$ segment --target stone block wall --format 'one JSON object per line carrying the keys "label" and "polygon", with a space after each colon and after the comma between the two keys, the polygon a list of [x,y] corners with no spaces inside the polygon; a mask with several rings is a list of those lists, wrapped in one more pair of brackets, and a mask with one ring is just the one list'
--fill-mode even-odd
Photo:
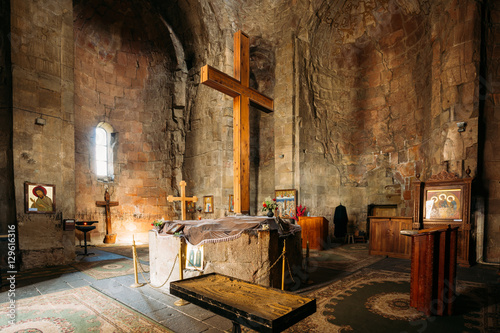
{"label": "stone block wall", "polygon": [[[325,216],[333,224],[334,208],[341,203],[346,206],[351,221],[363,231],[368,204],[398,204],[399,215],[412,216],[412,184],[418,174],[423,181],[443,169],[462,175],[470,167],[473,176],[479,175],[485,200],[485,250],[490,261],[498,257],[497,170],[496,107],[498,9],[494,1],[479,2],[471,0],[410,1],[390,0],[346,1],[342,7],[332,2],[300,0],[280,3],[270,0],[254,2],[227,1],[120,1],[1,1],[0,14],[11,18],[0,22],[0,66],[13,71],[0,70],[0,110],[1,121],[0,172],[15,170],[13,177],[0,178],[0,197],[5,204],[15,193],[15,209],[1,210],[8,221],[15,215],[19,225],[19,238],[26,265],[41,265],[70,260],[74,234],[62,232],[62,218],[99,220],[98,228],[91,234],[91,242],[101,243],[105,232],[104,209],[95,206],[108,186],[119,206],[111,208],[113,225],[119,242],[129,242],[134,234],[139,241],[146,241],[152,219],[180,217],[180,203],[166,203],[167,194],[179,195],[178,181],[187,180],[189,196],[214,195],[215,214],[193,214],[189,218],[222,216],[228,213],[229,196],[232,192],[232,99],[199,83],[199,68],[206,64],[233,75],[233,33],[240,28],[250,36],[251,86],[276,100],[274,114],[251,110],[251,214],[260,214],[261,201],[278,189],[298,189],[298,203],[307,206],[310,214]],[[94,130],[100,121],[112,125],[116,139],[113,183],[100,182],[95,175]],[[24,181],[57,185],[56,215],[24,214]],[[480,49],[482,12],[487,26],[487,45]],[[467,122],[466,130],[458,133],[457,122]],[[48,122],[44,127],[33,123],[40,116]],[[11,52],[3,46],[10,37]]]}
{"label": "stone block wall", "polygon": [[[301,237],[300,233],[284,238],[279,238],[277,230],[260,231],[246,231],[238,238],[232,241],[213,243],[207,243],[203,245],[204,261],[203,274],[216,273],[226,275],[265,286],[271,286],[275,288],[281,288],[282,270],[282,262],[280,258],[283,248],[283,239],[286,239],[286,255],[293,279],[289,278],[289,273],[286,273],[287,278],[285,282],[288,290],[295,290],[305,281],[301,281],[302,271],[302,258]],[[154,231],[149,231],[149,240],[151,280],[153,285],[158,286],[163,284],[162,289],[168,291],[170,281],[179,280],[179,260],[175,257],[179,252],[179,238],[171,236],[159,235]],[[200,275],[199,272],[184,268],[184,278]],[[186,246],[184,242],[184,253],[186,253]]]}
{"label": "stone block wall", "polygon": [[[399,215],[411,217],[413,205],[412,183],[418,173],[423,180],[444,169],[464,176],[466,167],[476,170],[477,151],[478,79],[479,57],[476,51],[480,38],[478,27],[480,19],[476,1],[441,1],[437,3],[424,2],[417,7],[396,1],[369,1],[362,3],[352,2],[342,7],[330,6],[319,7],[306,27],[313,27],[297,35],[295,46],[299,102],[294,106],[300,118],[297,150],[300,162],[300,176],[294,186],[300,188],[299,201],[312,209],[311,214],[324,216],[331,221],[336,206],[341,203],[347,207],[350,220],[361,230],[365,229],[367,206],[371,204],[399,204]],[[458,133],[456,124],[465,120],[468,124],[466,132]],[[276,77],[278,83],[287,78]]]}
{"label": "stone block wall", "polygon": [[500,5],[497,1],[487,1],[484,10],[485,20],[484,24],[485,42],[483,52],[485,67],[481,72],[480,83],[480,102],[484,104],[484,118],[479,127],[480,134],[484,140],[484,172],[482,182],[483,192],[480,196],[487,195],[485,203],[481,204],[481,213],[486,219],[484,229],[484,234],[482,238],[483,242],[483,253],[478,253],[478,257],[483,256],[484,261],[500,263],[500,209],[500,157],[498,153],[500,148],[500,106]]}
{"label": "stone block wall", "polygon": [[[62,222],[63,218],[73,218],[75,211],[74,136],[73,89],[73,30],[72,1],[22,1],[11,1],[11,36],[13,127],[13,152],[14,180],[20,254],[25,268],[66,263],[70,262],[75,258],[74,231],[63,231]],[[25,214],[25,199],[24,186],[25,182],[55,185],[55,214]],[[43,118],[46,124],[42,126],[35,123],[36,118]]]}
{"label": "stone block wall", "polygon": [[[112,201],[118,201],[119,205],[111,208],[112,231],[117,234],[117,243],[131,243],[134,234],[136,241],[147,242],[147,233],[154,219],[175,219],[174,204],[167,204],[166,198],[168,194],[178,195],[185,145],[184,90],[176,89],[176,78],[174,74],[178,69],[175,48],[166,25],[147,7],[132,1],[110,3],[101,1],[81,2],[74,7],[75,55],[75,113],[76,175],[77,189],[76,218],[82,220],[99,220],[97,228],[90,233],[91,243],[102,243],[106,230],[104,208],[96,206],[95,202],[103,199],[105,187],[109,187]],[[113,129],[116,139],[114,150],[114,179],[107,183],[97,179],[95,171],[95,128],[101,122],[108,123]]]}
{"label": "stone block wall", "polygon": [[10,4],[8,0],[2,0],[0,3],[0,100],[0,234],[7,234],[8,229],[8,225],[16,225],[15,220],[15,212],[14,183],[13,170],[12,139],[13,126],[12,119],[12,93],[11,58],[10,54],[11,46],[10,19]]}

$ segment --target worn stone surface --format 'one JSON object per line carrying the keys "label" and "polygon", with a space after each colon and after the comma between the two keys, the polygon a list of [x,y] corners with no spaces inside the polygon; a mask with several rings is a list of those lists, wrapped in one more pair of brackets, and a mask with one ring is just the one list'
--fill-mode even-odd
{"label": "worn stone surface", "polygon": [[490,11],[486,14],[490,19],[485,32],[486,36],[486,57],[488,61],[483,67],[479,81],[479,92],[475,91],[479,96],[479,100],[484,102],[484,119],[480,119],[478,125],[478,132],[484,134],[484,142],[480,142],[480,146],[484,153],[484,172],[482,180],[482,190],[479,195],[481,200],[485,200],[484,205],[478,205],[478,213],[475,215],[484,218],[484,230],[485,234],[483,246],[484,250],[478,256],[483,256],[483,260],[489,262],[500,262],[500,222],[500,179],[500,157],[498,153],[500,146],[500,104],[500,55],[500,4],[496,2],[490,2]]}
{"label": "worn stone surface", "polygon": [[[83,220],[96,220],[101,221],[91,233],[91,243],[101,243],[106,232],[104,209],[95,205],[95,200],[103,200],[104,188],[109,185],[112,200],[120,203],[111,209],[113,232],[118,234],[117,243],[130,242],[134,233],[138,241],[147,241],[146,234],[153,220],[174,218],[173,207],[167,205],[166,194],[177,194],[185,148],[185,124],[182,97],[178,97],[175,108],[171,96],[175,95],[176,78],[177,60],[173,41],[165,24],[149,10],[130,1],[116,3],[82,2],[74,7],[75,27],[75,115],[77,120],[75,124],[75,143],[79,148],[76,153],[76,177],[78,196],[76,218]],[[114,181],[108,183],[99,181],[95,175],[94,130],[101,121],[110,124],[117,136],[114,154]]]}
{"label": "worn stone surface", "polygon": [[[245,232],[238,238],[230,241],[203,244],[204,261],[203,274],[213,273],[213,272],[234,277],[261,285],[281,288],[282,270],[282,262],[280,258],[283,248],[283,238],[279,238],[277,230],[260,231]],[[149,238],[151,283],[156,286],[162,285],[162,290],[168,290],[170,281],[179,280],[179,261],[176,257],[179,251],[179,241],[177,237],[160,236],[154,231],[149,231]],[[301,237],[299,232],[286,238],[286,255],[290,269],[294,274],[301,270],[302,260]],[[301,283],[287,278],[286,283],[289,289]],[[200,273],[184,269],[184,277],[196,276]]]}
{"label": "worn stone surface", "polygon": [[[46,2],[16,1],[11,3],[11,37],[13,126],[12,147],[18,235],[19,255],[23,262],[23,267],[29,267],[70,263],[74,258],[74,231],[63,231],[62,219],[75,217],[75,187],[73,95],[73,64],[72,1],[59,1],[50,5]],[[54,200],[56,209],[54,214],[25,214],[24,182],[47,184],[54,185],[56,190]],[[37,117],[45,119],[45,126],[34,124]]]}
{"label": "worn stone surface", "polygon": [[[0,102],[0,222],[0,234],[6,235],[8,231],[8,225],[15,225],[15,209],[14,186],[13,167],[12,144],[12,134],[13,130],[12,121],[12,85],[10,47],[10,6],[9,1],[0,1]],[[0,263],[3,268],[5,258],[2,257]]]}

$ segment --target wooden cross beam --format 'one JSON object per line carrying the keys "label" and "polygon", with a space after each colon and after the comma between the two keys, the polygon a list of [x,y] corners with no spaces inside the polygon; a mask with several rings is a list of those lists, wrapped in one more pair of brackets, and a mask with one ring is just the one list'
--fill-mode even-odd
{"label": "wooden cross beam", "polygon": [[181,202],[182,220],[186,220],[186,202],[188,201],[197,202],[197,198],[196,196],[192,197],[186,197],[185,192],[186,182],[182,180],[179,184],[181,188],[181,196],[179,197],[174,197],[170,194],[167,198],[168,202],[178,201],[182,201]]}
{"label": "wooden cross beam", "polygon": [[250,210],[250,150],[249,107],[250,103],[265,112],[269,113],[273,111],[273,100],[268,97],[249,87],[250,70],[249,61],[249,38],[241,31],[234,33],[234,78],[207,65],[201,68],[201,83],[209,86],[232,97],[233,97],[233,165],[234,176],[233,180],[234,196],[234,209],[235,213],[249,214]]}
{"label": "wooden cross beam", "polygon": [[116,240],[116,234],[113,234],[112,230],[111,221],[110,207],[113,206],[118,206],[120,202],[111,202],[110,199],[110,195],[108,191],[108,189],[106,189],[104,196],[104,201],[96,201],[96,205],[101,207],[105,207],[106,225],[106,234],[104,239],[104,243],[109,244],[114,244]]}

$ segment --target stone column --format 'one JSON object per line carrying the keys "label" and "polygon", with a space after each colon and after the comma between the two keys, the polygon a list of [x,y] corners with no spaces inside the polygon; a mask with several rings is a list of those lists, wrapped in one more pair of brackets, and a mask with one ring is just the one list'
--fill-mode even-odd
{"label": "stone column", "polygon": [[295,87],[294,80],[294,46],[293,35],[284,36],[281,43],[276,50],[276,58],[281,60],[276,64],[275,107],[274,115],[275,137],[275,189],[291,189],[296,188],[297,181],[295,173],[296,169],[295,132],[295,114],[294,91]]}
{"label": "stone column", "polygon": [[[16,206],[19,235],[19,244],[22,255],[24,268],[69,263],[75,258],[74,231],[63,231],[61,221],[65,218],[74,218],[75,213],[74,100],[73,76],[74,64],[73,21],[73,3],[69,0],[63,0],[55,2],[47,0],[39,1],[20,0],[11,2],[11,30],[13,105],[13,153]],[[55,214],[25,214],[25,199],[24,186],[25,182],[55,185]]]}

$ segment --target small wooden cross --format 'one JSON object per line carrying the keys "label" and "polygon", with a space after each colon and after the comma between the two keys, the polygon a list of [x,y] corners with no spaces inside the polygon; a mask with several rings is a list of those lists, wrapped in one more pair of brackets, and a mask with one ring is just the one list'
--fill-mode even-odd
{"label": "small wooden cross", "polygon": [[111,219],[110,208],[112,206],[118,206],[120,202],[111,202],[110,199],[110,195],[107,188],[106,188],[104,196],[104,201],[96,201],[96,205],[100,207],[105,207],[106,223],[106,234],[104,239],[104,243],[114,244],[116,240],[116,234],[112,233]]}
{"label": "small wooden cross", "polygon": [[234,33],[234,78],[207,65],[201,68],[201,83],[209,86],[234,98],[233,103],[233,168],[234,176],[233,180],[234,196],[234,209],[235,213],[249,214],[250,208],[250,151],[249,108],[250,101],[255,106],[264,111],[269,113],[273,111],[273,100],[268,97],[249,87],[250,68],[249,61],[249,38],[241,31]]}
{"label": "small wooden cross", "polygon": [[179,184],[181,188],[181,196],[179,197],[174,197],[170,194],[167,198],[168,202],[178,201],[182,201],[181,202],[182,220],[186,220],[186,202],[188,201],[197,202],[197,198],[196,196],[192,197],[186,197],[185,192],[186,182],[182,180]]}

